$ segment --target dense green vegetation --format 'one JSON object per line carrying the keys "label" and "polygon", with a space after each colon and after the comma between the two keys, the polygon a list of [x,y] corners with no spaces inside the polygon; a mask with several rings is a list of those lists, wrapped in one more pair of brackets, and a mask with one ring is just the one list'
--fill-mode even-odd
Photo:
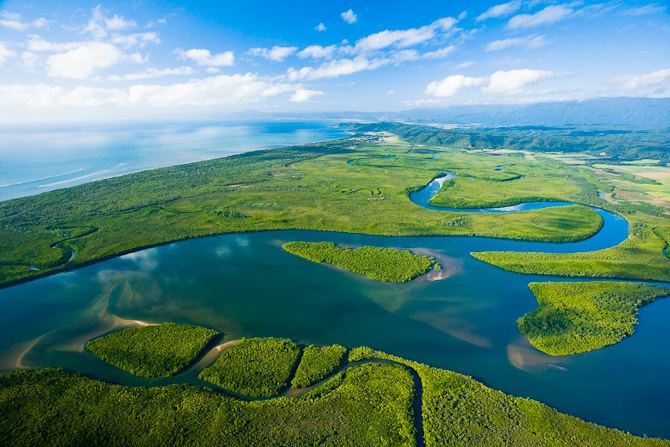
{"label": "dense green vegetation", "polygon": [[322,346],[310,345],[304,348],[302,358],[294,376],[291,382],[292,388],[303,388],[311,385],[325,378],[339,368],[342,362],[343,357],[346,352],[346,348],[339,345]]}
{"label": "dense green vegetation", "polygon": [[633,332],[639,307],[659,297],[670,295],[670,289],[633,283],[613,282],[553,282],[551,283],[531,283],[529,286],[535,295],[538,302],[538,308],[522,316],[517,322],[519,329],[537,349],[552,355],[570,355],[598,349],[616,343]]}
{"label": "dense green vegetation", "polygon": [[634,160],[642,158],[658,159],[666,162],[670,161],[670,154],[667,150],[670,139],[670,133],[666,131],[626,130],[605,130],[581,129],[570,127],[561,128],[537,126],[497,127],[462,127],[447,129],[431,126],[414,125],[391,122],[366,124],[354,123],[346,125],[350,129],[360,132],[372,132],[386,131],[391,132],[412,143],[436,146],[444,146],[463,149],[519,149],[543,152],[557,151],[566,153],[581,152],[596,154],[605,153],[608,158],[616,160]]}
{"label": "dense green vegetation", "polygon": [[222,351],[219,357],[212,365],[201,372],[200,378],[236,394],[251,397],[270,397],[276,395],[288,385],[299,357],[300,349],[297,344],[287,339],[270,339],[253,338],[244,339],[237,344]]}
{"label": "dense green vegetation", "polygon": [[[109,384],[56,369],[19,370],[0,375],[0,438],[8,445],[109,445],[113,446],[166,445],[212,446],[217,445],[367,445],[414,446],[423,441],[430,447],[449,445],[476,446],[525,446],[568,447],[669,446],[670,442],[656,439],[639,438],[562,414],[536,401],[513,397],[487,387],[467,376],[431,367],[367,348],[356,348],[351,351],[349,360],[366,362],[351,365],[318,387],[301,396],[245,401],[206,388],[184,385],[137,387]],[[254,343],[259,350],[245,366],[258,362],[269,368],[276,359],[274,350],[265,349],[273,343],[285,344],[283,339],[263,339],[263,343]]]}
{"label": "dense green vegetation", "polygon": [[207,446],[249,446],[376,445],[415,446],[412,419],[413,382],[410,375],[404,368],[394,365],[370,364],[351,369],[324,386],[325,392],[297,398],[280,398],[262,401],[247,402],[204,388],[179,385],[160,387],[133,387],[108,384],[59,370],[20,370],[0,376],[0,437],[3,445],[20,446]]}
{"label": "dense green vegetation", "polygon": [[631,224],[628,239],[618,246],[599,251],[561,254],[526,252],[477,252],[471,254],[476,258],[507,270],[521,273],[572,276],[603,277],[670,281],[670,261],[663,253],[670,239],[670,223],[667,218],[652,216],[637,212],[626,216]]}
{"label": "dense green vegetation", "polygon": [[[547,241],[567,241],[583,239],[593,234],[600,227],[600,218],[593,210],[582,206],[566,207],[497,216],[436,212],[418,207],[408,199],[408,192],[424,185],[441,172],[453,170],[460,176],[496,175],[493,163],[509,166],[515,162],[514,170],[521,170],[524,159],[519,157],[494,157],[451,150],[437,150],[435,159],[428,153],[410,151],[405,143],[379,143],[362,139],[345,139],[325,143],[248,153],[226,158],[136,173],[25,198],[0,202],[0,284],[5,285],[165,242],[218,233],[295,228],[355,232],[388,235],[477,235]],[[563,174],[565,179],[553,183],[561,190],[574,191],[575,172],[563,165],[555,173],[556,178]],[[572,198],[596,195],[596,188],[585,180],[577,183],[583,189]],[[76,257],[68,262],[70,249],[77,251]],[[349,159],[361,160],[360,164],[346,164]]]}
{"label": "dense green vegetation", "polygon": [[189,365],[218,332],[214,330],[171,323],[166,323],[161,325],[130,328],[108,334],[88,342],[85,347],[107,362],[132,374],[144,377],[165,377],[174,375]]}
{"label": "dense green vegetation", "polygon": [[334,265],[348,271],[364,275],[377,281],[394,282],[406,282],[429,271],[436,265],[434,259],[428,256],[418,256],[407,250],[389,248],[365,246],[357,248],[344,248],[330,242],[305,242],[299,241],[285,243],[282,248],[290,253],[318,263],[326,263]]}
{"label": "dense green vegetation", "polygon": [[670,442],[656,439],[638,438],[620,431],[606,428],[559,412],[539,402],[530,399],[514,397],[485,386],[468,376],[432,367],[367,348],[355,348],[350,353],[350,360],[379,359],[405,365],[417,372],[422,384],[422,412],[426,446],[434,447],[455,445],[473,447],[504,446],[563,447],[586,446],[592,447],[669,446]]}

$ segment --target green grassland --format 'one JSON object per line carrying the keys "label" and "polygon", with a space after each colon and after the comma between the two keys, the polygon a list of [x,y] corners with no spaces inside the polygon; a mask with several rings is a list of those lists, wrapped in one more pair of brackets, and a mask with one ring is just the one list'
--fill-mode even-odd
{"label": "green grassland", "polygon": [[656,298],[670,294],[670,289],[633,283],[613,282],[553,282],[551,283],[530,283],[530,287],[538,302],[538,308],[522,316],[517,322],[519,329],[537,349],[551,355],[570,355],[590,351],[614,344],[633,333],[637,318],[638,309]]}
{"label": "green grassland", "polygon": [[287,252],[317,263],[325,263],[335,265],[345,270],[363,275],[378,281],[391,282],[407,282],[429,271],[436,265],[434,259],[428,256],[418,256],[407,250],[389,248],[365,246],[357,248],[344,248],[330,242],[309,242],[297,241],[285,243],[282,248]]}
{"label": "green grassland", "polygon": [[595,188],[578,172],[567,172],[563,164],[547,159],[535,160],[522,157],[504,157],[508,162],[503,172],[495,171],[495,167],[501,164],[498,156],[491,156],[484,162],[480,161],[474,169],[467,160],[457,160],[450,171],[456,174],[455,178],[446,182],[436,196],[431,199],[432,205],[454,208],[480,208],[510,206],[525,202],[559,200],[567,200],[588,202],[587,198],[596,195]]}
{"label": "green grassland", "polygon": [[294,376],[291,382],[292,388],[303,388],[311,385],[325,378],[339,368],[342,363],[343,358],[346,351],[345,347],[338,345],[322,346],[310,345],[304,348],[302,358]]}
{"label": "green grassland", "polygon": [[159,325],[126,329],[108,334],[90,341],[86,344],[86,348],[107,362],[132,374],[143,377],[166,377],[174,375],[189,365],[218,332],[214,330],[171,323],[166,323]]}
{"label": "green grassland", "polygon": [[[56,369],[19,370],[0,375],[0,439],[9,446],[83,445],[138,446],[149,445],[230,446],[255,445],[330,445],[445,446],[526,446],[567,447],[670,446],[668,441],[637,437],[562,414],[536,401],[510,396],[487,387],[467,376],[417,363],[367,348],[355,348],[350,353],[350,364],[318,387],[302,395],[248,401],[210,389],[188,385],[173,385],[157,387],[139,387],[110,384]],[[262,339],[251,359],[236,366],[248,367],[255,362],[269,369],[276,360],[275,351],[267,348],[272,343],[287,343],[285,339]],[[238,346],[223,351],[222,355]]]}
{"label": "green grassland", "polygon": [[[328,230],[387,235],[476,235],[544,241],[571,241],[586,238],[599,229],[602,220],[593,210],[581,205],[496,216],[437,212],[420,208],[409,200],[408,192],[423,186],[440,173],[450,170],[497,176],[491,162],[508,166],[523,159],[516,157],[494,157],[451,150],[437,151],[435,160],[430,154],[412,151],[406,143],[386,144],[352,138],[324,143],[249,153],[226,158],[136,173],[25,198],[0,202],[0,284],[4,285],[78,266],[141,248],[187,238],[230,232],[284,229]],[[567,191],[573,188],[572,168],[566,166],[561,170],[566,174],[561,188]],[[595,188],[582,181],[583,189],[574,198],[595,193]],[[76,250],[76,257],[67,263],[69,250]],[[358,164],[346,164],[349,159],[364,159]],[[396,158],[381,158],[393,154]]]}
{"label": "green grassland", "polygon": [[253,338],[244,339],[237,344],[223,351],[214,364],[202,371],[199,377],[235,394],[252,397],[270,397],[276,395],[288,385],[296,365],[300,352],[298,345],[287,339],[268,339]]}

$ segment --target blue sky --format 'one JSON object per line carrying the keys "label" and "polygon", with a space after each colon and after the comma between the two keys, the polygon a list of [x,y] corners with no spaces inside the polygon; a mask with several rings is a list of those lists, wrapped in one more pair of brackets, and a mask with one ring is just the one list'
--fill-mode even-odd
{"label": "blue sky", "polygon": [[516,103],[612,96],[667,96],[670,92],[670,12],[666,1],[567,1],[513,0],[506,2],[448,1],[348,1],[344,2],[272,1],[211,2],[145,1],[139,2],[31,1],[0,1],[0,118],[6,122],[90,119],[111,120],[144,117],[184,117],[215,116],[250,110],[270,112],[319,111],[377,111],[459,104]]}

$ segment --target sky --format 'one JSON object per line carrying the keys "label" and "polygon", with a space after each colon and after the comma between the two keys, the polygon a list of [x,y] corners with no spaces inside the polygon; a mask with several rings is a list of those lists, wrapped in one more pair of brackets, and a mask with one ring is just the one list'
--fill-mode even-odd
{"label": "sky", "polygon": [[508,1],[271,1],[249,0],[235,2],[215,1],[20,1],[0,1],[0,120],[5,123],[90,120],[128,120],[144,118],[187,118],[229,116],[251,111],[269,112],[382,111],[470,104],[500,104],[583,99],[607,96],[670,97],[670,5],[667,0],[613,1],[514,0]]}

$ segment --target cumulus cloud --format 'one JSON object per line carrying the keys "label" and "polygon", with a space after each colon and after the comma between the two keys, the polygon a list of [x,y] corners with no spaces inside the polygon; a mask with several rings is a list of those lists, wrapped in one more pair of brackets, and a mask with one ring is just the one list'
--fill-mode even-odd
{"label": "cumulus cloud", "polygon": [[315,96],[320,96],[325,94],[324,92],[320,91],[304,89],[298,89],[290,98],[290,102],[305,102],[309,100]]}
{"label": "cumulus cloud", "polygon": [[296,47],[290,46],[274,46],[271,48],[252,48],[249,50],[249,54],[256,56],[262,57],[266,59],[279,62],[284,60],[287,57],[295,53],[299,49]]}
{"label": "cumulus cloud", "polygon": [[314,45],[310,45],[299,52],[298,55],[301,59],[308,58],[312,58],[316,59],[325,58],[330,58],[333,54],[336,49],[335,45],[326,46]]}
{"label": "cumulus cloud", "polygon": [[91,76],[95,71],[109,67],[119,62],[122,58],[122,53],[114,46],[110,44],[97,42],[89,42],[71,50],[61,53],[53,54],[47,58],[48,74],[51,77],[58,77],[74,79],[85,79]]}
{"label": "cumulus cloud", "polygon": [[197,65],[205,67],[211,67],[230,66],[234,65],[234,53],[231,51],[226,51],[214,54],[208,49],[203,49],[196,48],[185,51],[178,48],[177,53],[182,60],[190,60],[196,63]]}
{"label": "cumulus cloud", "polygon": [[491,7],[477,17],[476,21],[481,21],[486,20],[490,18],[495,18],[504,17],[512,14],[520,9],[521,5],[521,0],[515,0],[509,2],[496,5]]}
{"label": "cumulus cloud", "polygon": [[551,71],[527,69],[516,69],[518,70],[498,71],[490,75],[489,84],[482,90],[487,93],[511,93],[516,92],[529,85],[558,76],[558,74]]}
{"label": "cumulus cloud", "polygon": [[327,29],[326,25],[322,22],[319,23],[319,24],[315,26],[315,30],[319,32],[323,32],[327,30]]}
{"label": "cumulus cloud", "polygon": [[350,24],[357,22],[358,18],[357,16],[352,9],[348,9],[350,10],[345,11],[340,14],[342,19],[347,23]]}
{"label": "cumulus cloud", "polygon": [[631,91],[634,91],[639,94],[655,94],[670,93],[670,68],[666,68],[653,71],[648,73],[636,75],[630,75],[616,78],[616,82],[624,89]]}
{"label": "cumulus cloud", "polygon": [[179,83],[165,85],[153,84],[134,85],[124,89],[118,88],[102,88],[80,87],[69,89],[65,87],[41,84],[33,85],[12,85],[0,86],[0,105],[7,106],[36,107],[89,107],[102,106],[137,107],[156,107],[161,108],[179,106],[231,106],[255,104],[280,94],[299,91],[301,87],[287,83],[277,83],[254,74],[221,75]]}
{"label": "cumulus cloud", "polygon": [[454,75],[448,76],[439,81],[434,81],[428,84],[425,90],[425,94],[429,96],[440,97],[448,97],[453,96],[462,89],[468,87],[478,87],[484,85],[486,81],[486,78],[480,77],[466,77],[468,76],[458,75]]}
{"label": "cumulus cloud", "polygon": [[536,48],[545,44],[543,36],[532,35],[534,36],[521,37],[517,38],[512,38],[497,40],[490,42],[486,47],[486,52],[496,51],[511,47],[518,46],[525,46],[528,48]]}
{"label": "cumulus cloud", "polygon": [[440,98],[453,96],[463,89],[468,88],[481,87],[481,91],[485,93],[498,93],[507,94],[517,92],[529,85],[558,76],[555,72],[541,70],[521,69],[516,70],[504,71],[498,71],[487,77],[469,77],[458,74],[448,76],[439,81],[434,81],[428,84],[425,90],[426,95]]}
{"label": "cumulus cloud", "polygon": [[111,75],[107,77],[108,80],[113,81],[131,81],[158,78],[172,76],[192,75],[194,71],[191,67],[185,66],[180,67],[160,69],[153,68],[149,68],[145,70],[133,73],[130,73],[122,75]]}
{"label": "cumulus cloud", "polygon": [[573,9],[565,5],[552,5],[532,14],[520,14],[513,17],[509,20],[508,25],[512,29],[532,27],[537,25],[553,23],[564,19],[568,17],[573,13]]}
{"label": "cumulus cloud", "polygon": [[5,28],[17,31],[25,31],[31,28],[42,28],[48,25],[48,21],[44,18],[38,18],[32,21],[22,21],[22,16],[19,14],[13,13],[6,11],[0,11],[0,28]]}

